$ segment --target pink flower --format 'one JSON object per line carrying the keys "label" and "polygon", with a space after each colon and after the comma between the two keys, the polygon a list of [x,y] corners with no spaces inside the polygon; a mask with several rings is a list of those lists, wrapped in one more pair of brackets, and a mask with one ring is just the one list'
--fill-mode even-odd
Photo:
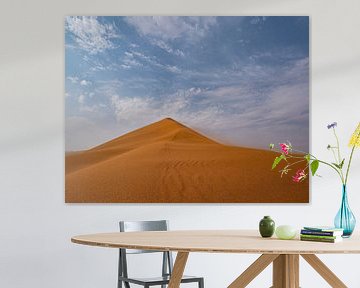
{"label": "pink flower", "polygon": [[294,182],[298,183],[302,181],[306,178],[306,174],[304,170],[300,169],[296,172],[295,176],[292,177]]}
{"label": "pink flower", "polygon": [[285,143],[281,143],[278,145],[280,145],[282,152],[286,155],[288,155],[290,150],[291,150],[291,146]]}

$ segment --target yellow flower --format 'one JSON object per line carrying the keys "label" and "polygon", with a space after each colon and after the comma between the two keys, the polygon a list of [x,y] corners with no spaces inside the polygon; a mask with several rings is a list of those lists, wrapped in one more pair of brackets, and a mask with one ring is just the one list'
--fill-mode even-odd
{"label": "yellow flower", "polygon": [[360,147],[360,121],[356,129],[352,135],[351,140],[350,138],[349,146],[354,147],[352,146]]}

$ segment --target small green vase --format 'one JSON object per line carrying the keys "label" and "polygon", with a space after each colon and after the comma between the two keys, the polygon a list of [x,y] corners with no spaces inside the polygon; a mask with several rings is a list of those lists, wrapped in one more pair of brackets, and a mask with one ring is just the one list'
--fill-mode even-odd
{"label": "small green vase", "polygon": [[274,233],[275,229],[275,223],[271,218],[270,216],[264,216],[264,217],[259,223],[259,231],[262,237],[266,238],[267,237],[272,237]]}

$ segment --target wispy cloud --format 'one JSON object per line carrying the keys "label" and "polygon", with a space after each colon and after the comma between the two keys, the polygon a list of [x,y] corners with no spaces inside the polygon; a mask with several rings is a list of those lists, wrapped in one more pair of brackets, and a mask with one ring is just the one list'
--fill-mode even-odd
{"label": "wispy cloud", "polygon": [[126,51],[124,54],[124,55],[121,66],[122,68],[129,69],[133,67],[142,66],[142,65],[135,57],[133,53]]}
{"label": "wispy cloud", "polygon": [[65,28],[72,33],[74,40],[78,45],[78,47],[92,54],[96,54],[115,47],[111,40],[119,37],[113,25],[109,24],[100,23],[97,19],[97,17],[91,16],[67,16],[66,21]]}
{"label": "wispy cloud", "polygon": [[80,104],[84,104],[85,100],[85,96],[82,94],[78,97],[78,101]]}
{"label": "wispy cloud", "polygon": [[79,78],[75,76],[69,76],[65,79],[68,79],[71,83],[75,84],[79,82]]}
{"label": "wispy cloud", "polygon": [[81,80],[80,83],[81,86],[87,86],[92,84],[92,82],[90,81],[88,81],[84,79],[85,80]]}
{"label": "wispy cloud", "polygon": [[193,17],[155,16],[151,16],[135,17],[131,16],[126,18],[126,21],[131,25],[135,27],[138,32],[142,35],[147,36],[154,36],[161,39],[166,40],[171,40],[179,38],[185,36],[188,38],[196,39],[196,38],[204,36],[212,26],[216,24],[216,17]]}
{"label": "wispy cloud", "polygon": [[264,23],[266,21],[267,17],[263,16],[257,16],[259,17],[254,17],[250,20],[250,24],[251,24],[255,25]]}
{"label": "wispy cloud", "polygon": [[169,72],[174,73],[180,73],[182,72],[180,68],[175,65],[164,64],[160,62],[160,61],[157,57],[153,56],[149,56],[142,52],[136,51],[126,51],[122,59],[122,64],[119,66],[125,69],[137,68],[141,67],[146,66],[156,67]]}
{"label": "wispy cloud", "polygon": [[84,79],[80,79],[79,77],[75,76],[69,76],[65,78],[70,81],[71,84],[79,85],[84,86],[88,86],[92,84],[92,82],[88,80]]}
{"label": "wispy cloud", "polygon": [[184,57],[185,55],[185,53],[180,49],[176,49],[172,48],[169,44],[162,40],[158,39],[151,39],[150,42],[151,44],[160,48],[167,52],[167,53],[172,54],[178,56]]}
{"label": "wispy cloud", "polygon": [[201,93],[201,89],[193,87],[186,90],[180,90],[170,95],[161,95],[164,97],[126,97],[115,94],[110,96],[110,101],[118,122],[120,123],[124,122],[128,123],[130,129],[137,128],[143,125],[143,123],[149,123],[167,117],[173,117],[180,120],[184,120],[188,114],[187,110],[192,103],[193,97]]}

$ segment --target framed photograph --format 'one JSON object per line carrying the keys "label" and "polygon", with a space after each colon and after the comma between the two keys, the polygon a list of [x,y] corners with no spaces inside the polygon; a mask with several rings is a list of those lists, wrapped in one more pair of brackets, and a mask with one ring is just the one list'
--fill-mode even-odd
{"label": "framed photograph", "polygon": [[294,143],[306,153],[309,149],[309,16],[240,16],[224,17],[126,16],[68,16],[65,20],[65,147],[65,202],[71,203],[309,203],[309,182],[294,183],[290,177],[279,177],[278,172],[271,169],[276,154],[268,148],[270,143],[277,145],[284,140]]}

